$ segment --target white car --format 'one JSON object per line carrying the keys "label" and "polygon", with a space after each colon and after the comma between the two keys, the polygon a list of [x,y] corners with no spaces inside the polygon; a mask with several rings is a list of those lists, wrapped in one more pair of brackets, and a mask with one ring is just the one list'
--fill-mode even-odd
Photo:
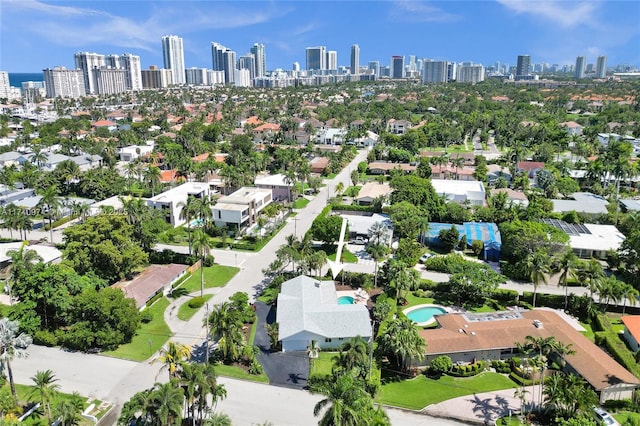
{"label": "white car", "polygon": [[598,407],[594,407],[594,411],[599,420],[608,426],[620,426],[620,424],[606,411]]}
{"label": "white car", "polygon": [[426,253],[422,255],[419,260],[420,263],[424,263],[430,258],[434,257],[435,255],[431,253]]}

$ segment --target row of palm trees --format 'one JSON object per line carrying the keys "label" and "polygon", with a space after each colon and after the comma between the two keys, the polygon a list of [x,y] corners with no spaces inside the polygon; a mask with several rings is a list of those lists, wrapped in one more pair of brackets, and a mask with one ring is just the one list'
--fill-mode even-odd
{"label": "row of palm trees", "polygon": [[161,351],[155,362],[159,362],[163,365],[160,371],[168,370],[169,381],[165,383],[157,383],[151,388],[136,394],[124,405],[118,424],[123,425],[139,424],[163,426],[183,424],[183,420],[187,420],[191,425],[206,425],[231,424],[227,415],[213,412],[218,401],[226,397],[226,391],[223,385],[218,384],[214,364],[204,364],[191,361],[191,350],[189,346],[171,341]]}

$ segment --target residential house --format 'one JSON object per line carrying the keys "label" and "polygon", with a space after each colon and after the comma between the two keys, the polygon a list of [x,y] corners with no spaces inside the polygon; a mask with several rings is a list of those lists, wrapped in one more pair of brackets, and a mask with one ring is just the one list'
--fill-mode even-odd
{"label": "residential house", "polygon": [[126,297],[134,299],[137,309],[142,310],[146,307],[146,303],[159,294],[168,294],[172,289],[172,285],[182,278],[186,273],[189,266],[181,264],[153,265],[149,266],[143,271],[131,280],[114,284],[112,288],[120,288],[124,292]]}
{"label": "residential house", "polygon": [[310,168],[310,172],[314,174],[320,174],[320,175],[324,174],[329,164],[329,159],[326,157],[316,157],[309,161]]}
{"label": "residential house", "polygon": [[617,251],[625,240],[625,236],[613,225],[590,224],[591,223],[579,224],[573,224],[554,219],[542,219],[543,222],[563,231],[569,235],[569,245],[576,255],[581,258],[588,259],[593,258],[605,260],[609,251]]}
{"label": "residential house", "polygon": [[545,162],[523,161],[519,161],[516,166],[516,172],[525,174],[531,179],[535,178],[538,171],[544,169],[545,165]]}
{"label": "residential house", "polygon": [[483,182],[472,180],[453,180],[431,179],[432,186],[437,194],[442,196],[449,201],[454,201],[461,204],[465,204],[467,203],[473,206],[480,206],[484,205],[486,196],[485,188]]}
{"label": "residential house", "polygon": [[399,169],[407,173],[415,171],[417,167],[415,165],[406,163],[398,163],[379,161],[369,163],[368,168],[370,174],[377,174],[384,175],[389,174],[391,170]]}
{"label": "residential house", "polygon": [[564,370],[582,376],[594,389],[599,395],[600,404],[610,400],[632,398],[634,392],[640,385],[640,380],[633,375],[580,332],[583,328],[575,321],[561,312],[543,308],[532,310],[485,313],[452,313],[435,316],[439,327],[419,330],[420,336],[426,341],[424,362],[428,364],[438,356],[447,355],[455,362],[470,362],[482,360],[507,359],[519,354],[516,344],[524,342],[526,337],[542,338],[553,337],[564,345],[570,345],[575,354],[564,356]]}
{"label": "residential house", "polygon": [[460,180],[464,180],[468,181],[475,180],[474,175],[475,171],[475,167],[467,167],[457,168],[451,165],[441,166],[431,164],[431,179]]}
{"label": "residential house", "polygon": [[579,192],[571,194],[572,199],[552,199],[553,207],[553,212],[558,213],[564,213],[574,211],[589,215],[600,215],[608,213],[607,206],[609,204],[607,200],[598,195],[586,192]]}
{"label": "residential house", "polygon": [[353,239],[357,237],[369,238],[369,231],[375,223],[382,223],[386,229],[386,244],[391,245],[393,238],[393,224],[389,216],[390,215],[377,213],[369,214],[360,214],[362,212],[344,212],[339,215],[348,222],[349,239]]}
{"label": "residential house", "polygon": [[[35,251],[40,257],[43,263],[60,263],[62,256],[62,252],[55,247],[45,244],[32,244],[25,247],[23,251]],[[0,243],[0,270],[3,270],[11,264],[11,256],[7,253],[13,250],[18,251],[22,248],[23,242],[13,242],[11,243]]]}
{"label": "residential house", "polygon": [[283,283],[278,297],[276,319],[279,326],[279,333],[278,340],[282,342],[282,352],[293,351],[305,351],[314,340],[321,349],[338,348],[346,341],[354,337],[359,336],[368,341],[372,338],[372,330],[369,313],[366,306],[362,304],[352,304],[346,305],[338,304],[335,286],[332,281],[319,281],[306,276],[302,275]]}
{"label": "residential house", "polygon": [[72,161],[78,165],[80,171],[84,172],[88,170],[93,168],[98,167],[102,164],[102,157],[98,155],[94,155],[81,153],[79,155],[73,156],[68,159]]}
{"label": "residential house", "polygon": [[255,186],[262,189],[270,189],[272,192],[272,199],[276,201],[287,200],[287,201],[291,200],[291,190],[293,186],[293,183],[289,182],[284,174],[263,174],[261,175],[257,175],[254,181]]}
{"label": "residential house", "polygon": [[212,207],[214,224],[220,227],[225,226],[236,229],[239,232],[253,225],[256,221],[259,213],[268,205],[272,203],[272,190],[252,187],[243,187],[229,195],[219,198],[216,204]]}
{"label": "residential house", "polygon": [[412,123],[410,121],[402,120],[390,119],[387,123],[386,130],[390,133],[397,135],[402,135],[406,133],[412,127]]}
{"label": "residential house", "polygon": [[265,123],[253,129],[253,133],[255,137],[259,140],[264,140],[268,138],[272,137],[281,130],[280,125],[275,123]]}
{"label": "residential house", "polygon": [[487,181],[489,184],[493,184],[500,178],[504,178],[509,184],[512,180],[511,170],[507,167],[496,164],[487,165],[488,170],[487,177]]}
{"label": "residential house", "polygon": [[620,202],[623,212],[640,211],[640,200],[630,199],[621,199]]}
{"label": "residential house", "polygon": [[95,129],[105,127],[111,132],[117,130],[117,123],[113,122],[109,120],[101,120],[91,123],[92,128]]}
{"label": "residential house", "polygon": [[581,136],[582,134],[583,126],[582,126],[574,121],[570,121],[566,122],[560,123],[560,126],[566,127],[568,135],[570,136]]}
{"label": "residential house", "polygon": [[380,197],[384,197],[386,205],[393,190],[387,182],[382,183],[374,182],[366,182],[361,188],[356,197],[353,197],[358,205],[366,206],[371,205],[376,198]]}
{"label": "residential house", "polygon": [[196,182],[187,182],[146,200],[147,205],[152,208],[162,211],[164,219],[173,226],[177,227],[185,223],[186,219],[181,217],[181,212],[189,196],[201,199],[205,199],[209,197],[210,193],[210,188],[208,183]]}
{"label": "residential house", "polygon": [[507,195],[508,204],[522,206],[520,207],[526,208],[529,204],[528,198],[526,194],[522,191],[515,190],[508,188],[495,188],[490,190],[490,197],[494,196],[500,193],[506,193]]}
{"label": "residential house", "polygon": [[339,128],[329,128],[319,132],[316,135],[315,144],[334,145],[340,145],[344,143],[344,139],[347,133],[345,129]]}
{"label": "residential house", "polygon": [[23,165],[29,159],[24,156],[26,155],[16,151],[11,151],[0,154],[0,167],[6,167],[14,165],[19,166]]}
{"label": "residential house", "polygon": [[136,160],[138,158],[146,156],[152,152],[154,148],[154,145],[129,145],[129,146],[118,148],[116,152],[120,159],[120,161],[129,162]]}
{"label": "residential house", "polygon": [[640,315],[627,315],[620,318],[624,325],[624,332],[623,336],[630,348],[636,354],[640,348]]}

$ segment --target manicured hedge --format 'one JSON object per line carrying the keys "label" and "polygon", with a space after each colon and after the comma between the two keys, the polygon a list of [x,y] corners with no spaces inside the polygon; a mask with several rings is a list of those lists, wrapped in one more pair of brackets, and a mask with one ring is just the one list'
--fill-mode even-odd
{"label": "manicured hedge", "polygon": [[374,212],[374,210],[372,206],[350,205],[341,204],[337,204],[332,206],[333,211],[339,212],[340,211],[348,211],[369,212]]}

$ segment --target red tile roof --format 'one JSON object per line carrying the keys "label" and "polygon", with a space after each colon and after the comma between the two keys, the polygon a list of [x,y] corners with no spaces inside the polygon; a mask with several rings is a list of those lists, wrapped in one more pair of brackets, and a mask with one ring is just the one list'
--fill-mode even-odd
{"label": "red tile roof", "polygon": [[113,122],[108,120],[102,120],[92,123],[92,127],[105,127],[116,126],[116,123]]}

